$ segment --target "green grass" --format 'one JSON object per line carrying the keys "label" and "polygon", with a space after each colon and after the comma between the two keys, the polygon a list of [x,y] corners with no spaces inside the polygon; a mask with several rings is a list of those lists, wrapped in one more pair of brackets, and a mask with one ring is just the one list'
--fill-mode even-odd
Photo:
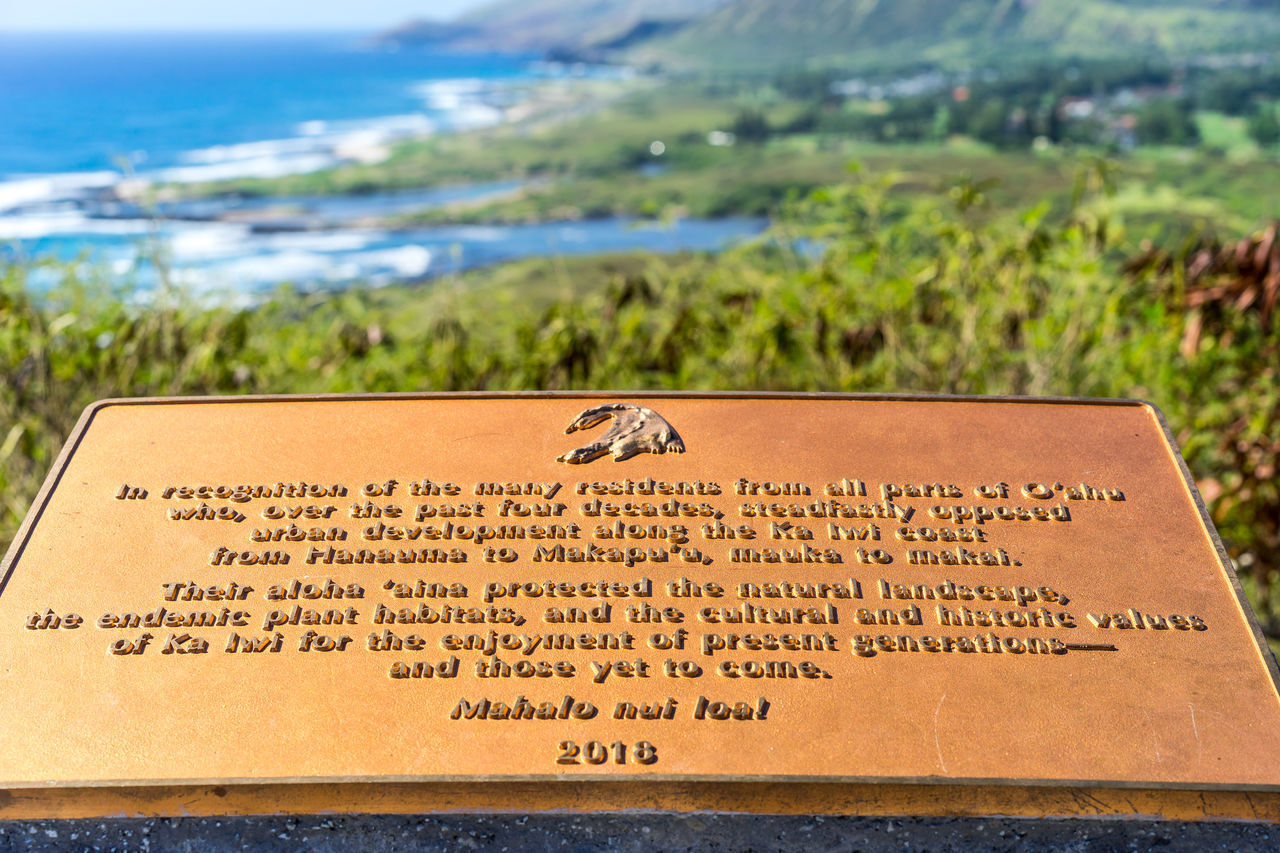
{"label": "green grass", "polygon": [[1258,154],[1258,147],[1248,132],[1247,120],[1242,117],[1235,117],[1212,111],[1199,111],[1194,115],[1202,145],[1209,149],[1222,152],[1224,156],[1234,160],[1250,161]]}

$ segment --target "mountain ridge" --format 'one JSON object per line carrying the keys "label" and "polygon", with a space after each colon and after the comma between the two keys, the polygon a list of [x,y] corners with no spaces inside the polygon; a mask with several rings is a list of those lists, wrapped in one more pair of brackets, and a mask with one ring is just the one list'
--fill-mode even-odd
{"label": "mountain ridge", "polygon": [[1280,36],[1280,4],[1272,0],[950,0],[732,0],[668,37],[649,41],[636,54],[646,61],[676,61],[691,55],[707,57],[712,65],[754,65],[763,54],[774,64],[829,65],[871,65],[881,58],[890,60],[908,58],[933,63],[989,61],[991,54],[1093,58],[1142,55],[1167,56],[1273,48]]}
{"label": "mountain ridge", "polygon": [[459,49],[561,52],[608,50],[638,33],[646,37],[663,34],[724,4],[727,0],[495,0],[450,22],[410,21],[378,36],[380,42],[405,45],[443,41]]}
{"label": "mountain ridge", "polygon": [[420,22],[402,26],[380,37],[386,43],[444,42],[458,49],[531,51],[564,57],[694,68],[751,68],[789,66],[835,66],[862,69],[920,64],[967,65],[994,63],[1001,59],[1182,57],[1203,53],[1273,52],[1280,41],[1280,0],[496,0],[450,23]]}

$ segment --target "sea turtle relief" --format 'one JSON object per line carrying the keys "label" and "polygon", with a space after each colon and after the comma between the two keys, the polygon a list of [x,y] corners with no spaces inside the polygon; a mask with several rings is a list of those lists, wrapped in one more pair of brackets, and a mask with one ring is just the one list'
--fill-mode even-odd
{"label": "sea turtle relief", "polygon": [[573,464],[585,464],[610,453],[615,461],[623,461],[641,453],[684,453],[685,449],[682,439],[671,424],[650,408],[633,404],[617,403],[598,406],[583,411],[566,429],[566,434],[591,428],[607,420],[613,420],[609,429],[595,441],[557,457],[557,461]]}

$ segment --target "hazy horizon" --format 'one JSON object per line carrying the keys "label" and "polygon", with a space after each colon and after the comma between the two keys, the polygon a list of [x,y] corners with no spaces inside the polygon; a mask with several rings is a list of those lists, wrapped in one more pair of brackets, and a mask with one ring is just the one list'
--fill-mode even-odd
{"label": "hazy horizon", "polygon": [[49,0],[17,9],[17,4],[0,6],[0,33],[213,32],[297,32],[301,31],[376,32],[413,19],[447,20],[482,4],[488,0],[371,0],[358,4],[337,0],[276,0],[269,5],[256,0],[223,0],[172,6],[149,0],[117,0],[108,7],[83,0]]}

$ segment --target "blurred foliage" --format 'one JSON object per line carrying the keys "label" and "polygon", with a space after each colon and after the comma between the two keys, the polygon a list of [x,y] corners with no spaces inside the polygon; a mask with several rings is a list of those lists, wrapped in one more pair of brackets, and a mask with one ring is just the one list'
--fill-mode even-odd
{"label": "blurred foliage", "polygon": [[1280,384],[1280,335],[1275,318],[1280,298],[1280,222],[1275,222],[1258,234],[1226,244],[1205,237],[1176,253],[1150,247],[1126,265],[1130,277],[1154,277],[1162,299],[1178,308],[1183,332],[1179,355],[1193,368],[1198,390],[1181,423],[1180,439],[1222,536],[1228,542],[1270,637],[1280,636]]}
{"label": "blurred foliage", "polygon": [[1270,146],[1280,143],[1280,119],[1277,115],[1276,104],[1269,102],[1258,105],[1253,115],[1249,118],[1248,127],[1250,135],[1259,145]]}
{"label": "blurred foliage", "polygon": [[[6,543],[53,461],[62,440],[85,404],[101,394],[140,396],[213,393],[236,388],[237,356],[245,345],[251,322],[250,313],[203,309],[164,293],[144,311],[80,266],[47,261],[28,264],[0,264],[0,371],[4,379],[0,395],[0,511]],[[27,287],[28,278],[53,274],[60,283],[48,293],[36,293]]]}
{"label": "blurred foliage", "polygon": [[[1280,636],[1280,560],[1276,467],[1280,453],[1280,342],[1273,308],[1280,275],[1275,230],[1225,246],[1206,238],[1177,246],[1128,248],[1122,224],[1094,200],[1109,184],[1109,170],[1101,163],[1078,180],[1077,205],[1051,216],[1047,202],[1018,215],[990,208],[991,184],[969,180],[925,192],[916,175],[860,175],[792,200],[764,240],[717,257],[650,258],[593,267],[579,261],[574,274],[548,275],[548,291],[534,298],[524,281],[500,272],[410,287],[305,296],[286,292],[253,307],[208,307],[166,292],[124,299],[76,265],[12,264],[0,268],[0,480],[3,538],[9,539],[83,406],[104,397],[180,394],[592,388],[808,390],[1141,397],[1160,404],[1181,444],[1270,634]],[[27,279],[57,272],[58,285],[36,294]]]}

